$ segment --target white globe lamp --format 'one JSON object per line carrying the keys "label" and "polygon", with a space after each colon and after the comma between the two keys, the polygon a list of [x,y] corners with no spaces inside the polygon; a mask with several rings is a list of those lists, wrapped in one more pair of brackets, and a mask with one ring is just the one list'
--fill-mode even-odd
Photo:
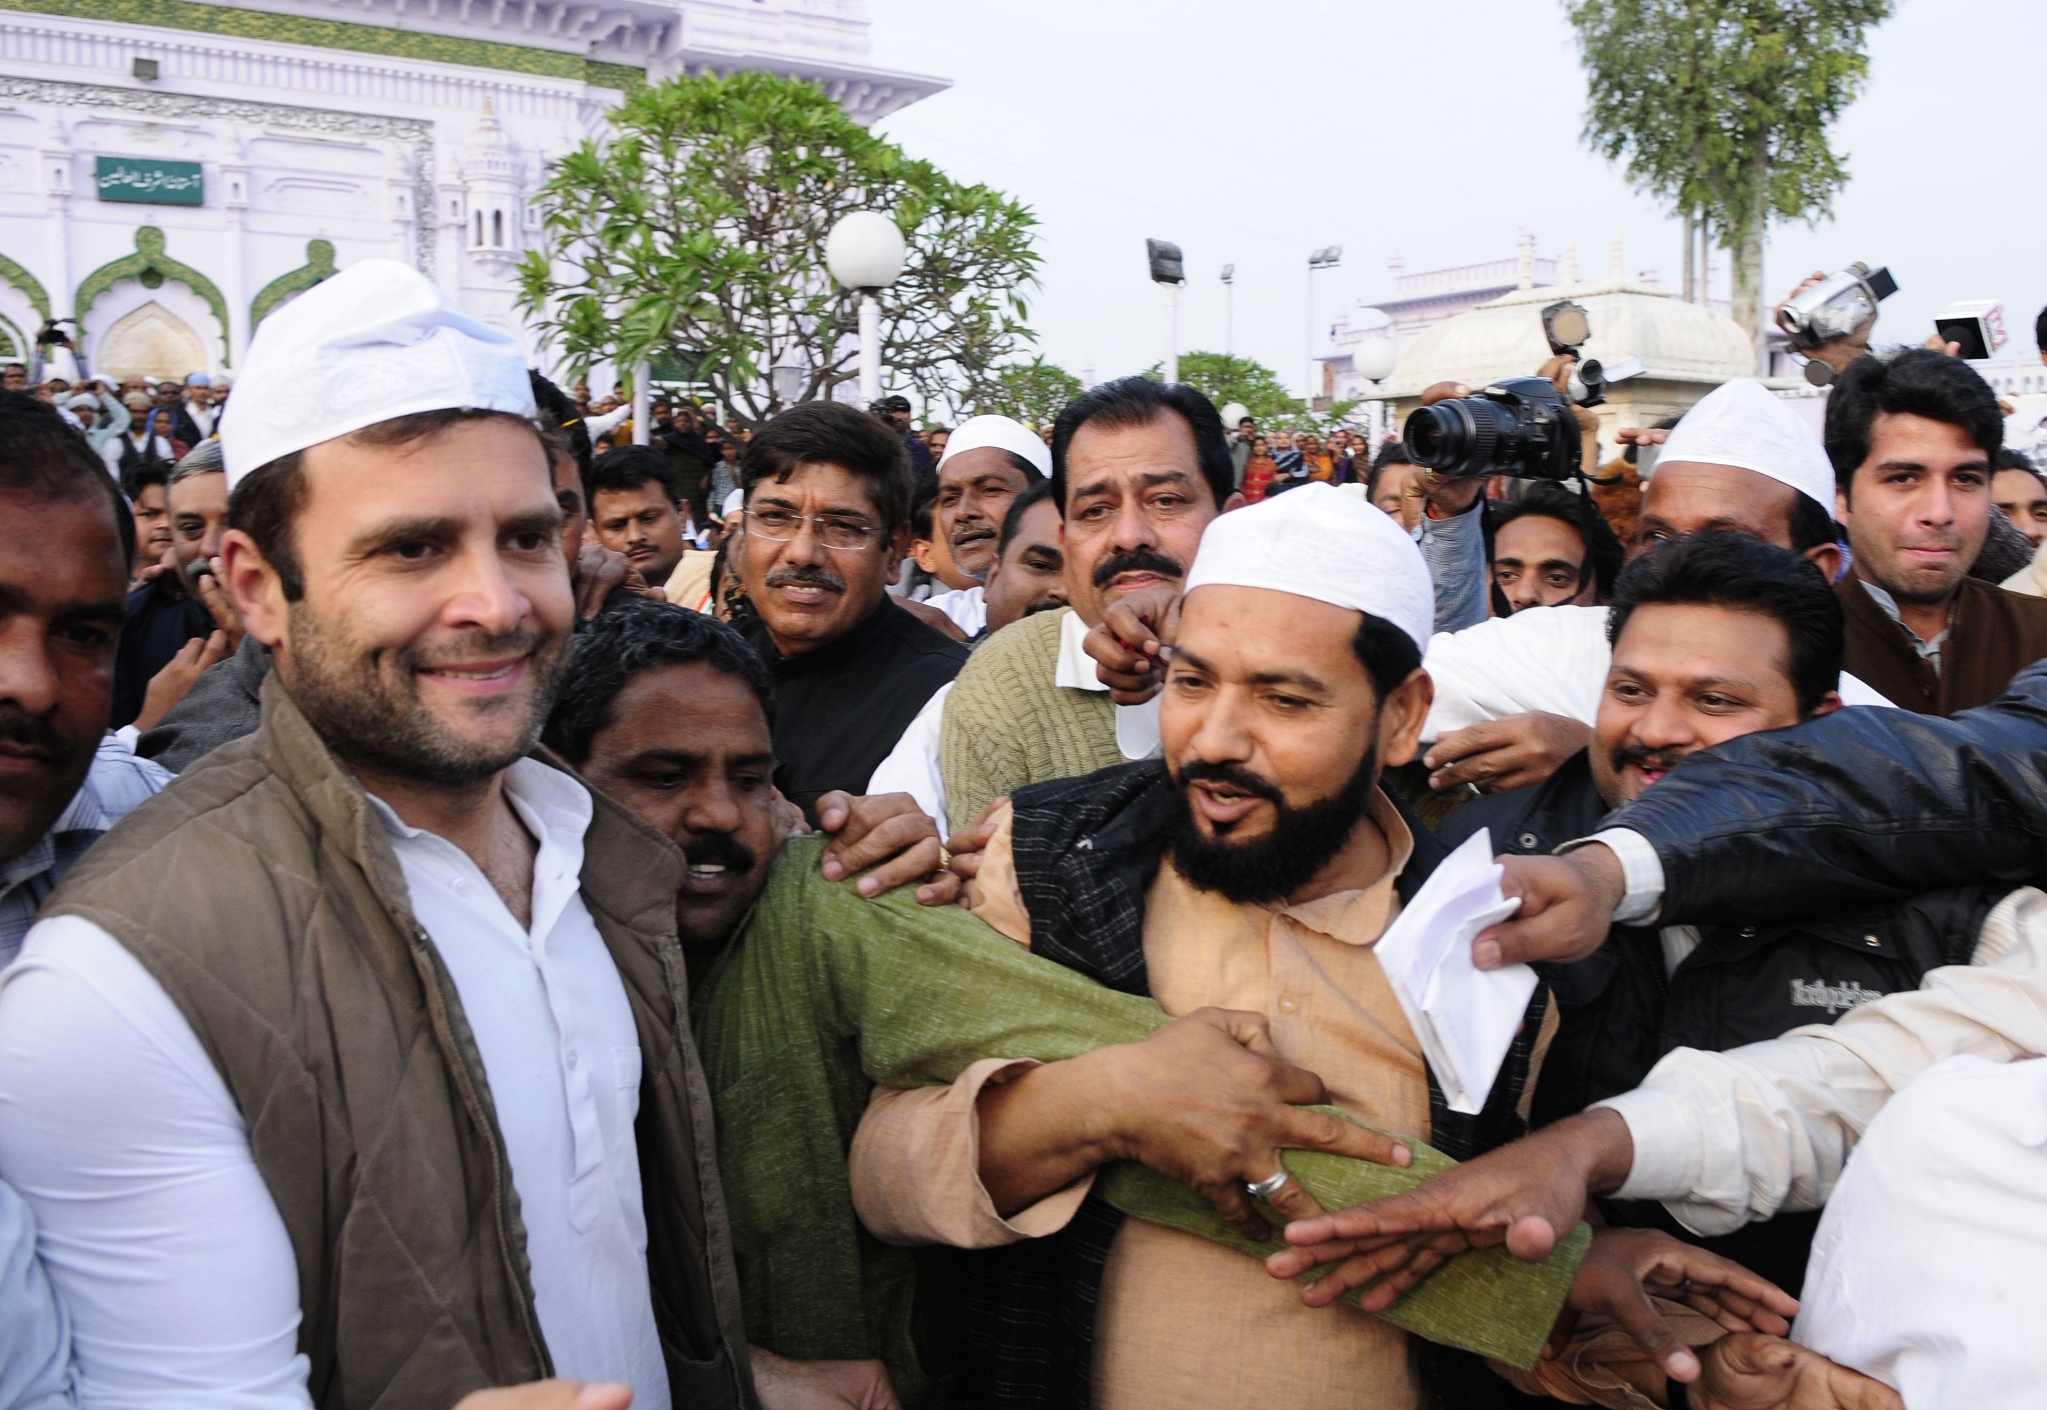
{"label": "white globe lamp", "polygon": [[1368,336],[1359,342],[1352,351],[1352,367],[1356,375],[1374,383],[1381,381],[1394,371],[1397,361],[1396,350],[1390,337]]}
{"label": "white globe lamp", "polygon": [[824,251],[826,266],[836,283],[859,294],[859,354],[861,397],[869,406],[880,397],[879,309],[876,291],[893,283],[900,275],[906,259],[906,243],[902,232],[886,215],[871,211],[858,211],[840,218],[827,234]]}

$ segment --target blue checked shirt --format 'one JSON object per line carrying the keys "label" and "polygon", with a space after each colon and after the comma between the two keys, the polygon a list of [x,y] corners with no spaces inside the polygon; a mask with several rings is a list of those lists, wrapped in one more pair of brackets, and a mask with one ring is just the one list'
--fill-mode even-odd
{"label": "blue checked shirt", "polygon": [[156,763],[135,756],[124,741],[112,735],[103,738],[84,783],[49,832],[23,854],[0,864],[0,969],[13,962],[40,907],[75,862],[104,834],[139,804],[165,787],[173,776]]}

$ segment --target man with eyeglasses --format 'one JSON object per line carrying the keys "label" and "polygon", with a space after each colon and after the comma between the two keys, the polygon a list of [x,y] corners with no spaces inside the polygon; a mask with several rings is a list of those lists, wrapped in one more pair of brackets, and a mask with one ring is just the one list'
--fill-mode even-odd
{"label": "man with eyeglasses", "polygon": [[823,401],[802,404],[769,421],[746,445],[740,469],[746,516],[735,562],[756,616],[736,623],[769,666],[776,686],[772,730],[779,790],[810,814],[819,796],[838,788],[857,795],[929,698],[959,672],[968,651],[899,607],[884,591],[908,546],[912,478],[905,450],[886,424],[851,407]]}

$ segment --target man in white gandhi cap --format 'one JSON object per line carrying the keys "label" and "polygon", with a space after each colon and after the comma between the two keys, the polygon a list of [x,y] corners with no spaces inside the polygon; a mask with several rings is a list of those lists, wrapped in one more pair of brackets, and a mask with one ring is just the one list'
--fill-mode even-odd
{"label": "man in white gandhi cap", "polygon": [[53,895],[0,990],[0,1165],[35,1210],[53,1283],[72,1310],[83,1400],[447,1407],[471,1392],[556,1377],[586,1384],[585,1410],[757,1404],[711,1141],[708,1099],[689,1031],[674,920],[682,854],[535,746],[565,660],[574,610],[549,462],[518,343],[460,311],[414,269],[369,259],[301,295],[264,321],[220,429],[230,495],[221,574],[249,631],[273,656],[257,732],[218,749],[105,837]]}
{"label": "man in white gandhi cap", "polygon": [[979,635],[987,622],[983,588],[996,559],[1000,532],[1010,504],[1030,485],[1044,481],[1051,472],[1051,452],[1042,438],[1015,419],[991,414],[969,418],[951,433],[937,467],[937,493],[934,530],[948,545],[954,565],[978,585],[934,595],[928,602],[951,617],[971,639]]}

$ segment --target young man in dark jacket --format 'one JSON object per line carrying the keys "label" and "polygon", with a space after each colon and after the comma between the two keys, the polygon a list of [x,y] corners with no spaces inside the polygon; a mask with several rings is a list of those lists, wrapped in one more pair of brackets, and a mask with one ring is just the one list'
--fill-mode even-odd
{"label": "young man in dark jacket", "polygon": [[[1453,843],[1489,826],[1498,851],[1536,856],[1595,831],[1602,815],[1640,796],[1685,757],[1738,736],[1780,728],[1835,711],[1842,654],[1841,606],[1819,572],[1804,558],[1738,533],[1702,533],[1664,545],[1629,568],[1620,580],[1608,623],[1615,651],[1591,745],[1540,785],[1480,800],[1451,815],[1444,832]],[[1563,1028],[1541,1076],[1533,1108],[1535,1124],[1546,1124],[1637,1087],[1660,1058],[1679,1047],[1718,1052],[1834,1018],[1889,993],[1915,989],[1928,969],[1971,960],[1985,918],[2005,888],[1969,886],[1797,921],[1760,908],[1718,926],[1619,926],[1596,952],[1574,963],[1543,966],[1563,1013]],[[1708,1245],[1793,1290],[1799,1287],[1817,1215],[1806,1211],[1750,1225]],[[1608,1209],[1614,1221],[1682,1229],[1652,1201]]]}

